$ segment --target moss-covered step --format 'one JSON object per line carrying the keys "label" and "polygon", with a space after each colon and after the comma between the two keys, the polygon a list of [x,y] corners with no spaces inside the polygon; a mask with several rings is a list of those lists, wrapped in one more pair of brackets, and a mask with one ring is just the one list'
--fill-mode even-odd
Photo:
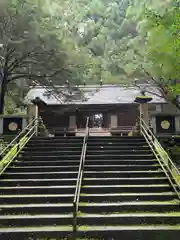
{"label": "moss-covered step", "polygon": [[77,236],[82,237],[87,239],[89,238],[93,238],[101,240],[106,239],[112,239],[117,240],[121,239],[136,240],[145,240],[143,239],[150,240],[176,240],[179,238],[180,230],[180,225],[173,225],[175,226],[167,225],[156,225],[142,226],[144,225],[130,226],[112,226],[108,225],[104,226],[97,226],[93,225],[95,226],[81,226],[79,227]]}
{"label": "moss-covered step", "polygon": [[142,192],[138,193],[105,193],[87,194],[81,193],[81,198],[80,198],[82,202],[100,202],[98,203],[105,202],[117,202],[136,201],[168,201],[172,200],[176,198],[176,194],[174,192],[170,191],[171,192],[154,192],[146,193]]}
{"label": "moss-covered step", "polygon": [[9,215],[0,215],[0,228],[12,226],[10,227],[22,227],[20,226],[28,227],[37,226],[35,227],[48,226],[67,226],[72,225],[73,221],[73,215],[72,213],[66,214],[60,214],[56,213],[58,214],[35,214],[31,215],[29,214]]}
{"label": "moss-covered step", "polygon": [[6,240],[12,239],[16,239],[39,240],[40,238],[45,239],[53,239],[51,240],[60,239],[66,239],[70,240],[73,235],[73,227],[70,225],[65,225],[63,226],[52,226],[26,227],[14,227],[0,228],[0,233],[1,239]]}
{"label": "moss-covered step", "polygon": [[72,203],[72,201],[74,197],[74,193],[72,194],[53,194],[46,193],[42,194],[25,194],[17,195],[19,194],[13,195],[4,194],[6,195],[0,195],[0,204],[24,204],[24,203],[28,204],[32,204],[36,203],[36,204],[40,203],[44,204],[67,203]]}
{"label": "moss-covered step", "polygon": [[171,191],[172,189],[172,188],[169,184],[165,183],[167,184],[148,184],[130,185],[112,185],[108,184],[104,185],[83,185],[82,190],[83,193],[123,193],[121,192],[125,193],[127,192],[132,193],[145,192],[143,193],[152,192],[156,192]]}
{"label": "moss-covered step", "polygon": [[0,216],[9,214],[16,215],[14,214],[18,215],[23,214],[23,215],[32,214],[56,214],[57,212],[60,213],[72,213],[73,211],[73,204],[71,203],[60,203],[50,204],[48,203],[44,204],[40,203],[42,204],[32,203],[34,204],[6,204],[0,205],[0,210],[1,208],[0,215]]}
{"label": "moss-covered step", "polygon": [[[18,187],[33,186],[53,186],[51,185],[60,186],[69,186],[76,185],[77,178],[71,178],[67,179],[65,178],[47,179],[40,179],[36,178],[38,179],[1,179],[0,183],[0,187],[15,187],[20,186]],[[40,166],[39,167],[40,169]]]}
{"label": "moss-covered step", "polygon": [[180,211],[180,205],[178,200],[173,200],[175,201],[162,201],[164,202],[158,201],[150,201],[142,202],[144,201],[128,202],[120,202],[112,203],[114,202],[98,203],[82,203],[82,201],[79,205],[79,209],[81,212],[88,213],[104,213],[119,212],[123,213],[124,212],[135,212],[139,211],[155,212],[159,212]]}
{"label": "moss-covered step", "polygon": [[133,178],[110,177],[112,178],[105,177],[107,178],[103,177],[105,178],[84,178],[83,181],[83,185],[111,185],[109,184],[114,185],[120,184],[121,186],[122,184],[129,185],[138,185],[143,183],[144,184],[165,184],[169,183],[168,178],[166,177],[151,177],[137,178],[139,177]]}
{"label": "moss-covered step", "polygon": [[86,168],[84,172],[84,177],[87,178],[93,178],[110,177],[131,177],[129,178],[138,177],[161,177],[165,176],[165,174],[162,169],[155,170],[151,171],[107,171],[109,170],[105,171],[98,170],[94,171],[86,171]]}
{"label": "moss-covered step", "polygon": [[173,225],[180,224],[180,212],[167,212],[163,213],[149,212],[137,212],[133,213],[122,213],[92,214],[87,214],[79,213],[78,218],[78,224],[81,225],[96,225],[100,226],[109,225],[125,225],[129,226],[136,225],[159,225],[157,224]]}
{"label": "moss-covered step", "polygon": [[5,177],[9,179],[25,179],[23,178],[28,179],[45,178],[60,178],[58,177],[65,178],[76,178],[78,172],[76,171],[62,171],[60,172],[56,170],[57,171],[49,172],[17,172],[13,172],[15,171],[8,172],[8,171],[3,174],[3,177]]}
{"label": "moss-covered step", "polygon": [[104,153],[97,152],[97,154],[92,155],[87,153],[86,158],[86,159],[91,160],[96,159],[103,160],[101,159],[106,159],[110,160],[110,159],[114,160],[117,159],[121,160],[128,159],[154,159],[154,155],[151,152],[147,153],[142,153],[134,152],[136,153],[131,152],[121,153],[122,154],[118,153],[114,154],[110,153],[107,152],[103,154]]}

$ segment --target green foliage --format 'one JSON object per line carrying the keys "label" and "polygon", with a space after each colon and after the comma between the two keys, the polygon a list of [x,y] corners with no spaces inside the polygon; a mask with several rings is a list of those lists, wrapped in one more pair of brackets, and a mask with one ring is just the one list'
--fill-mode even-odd
{"label": "green foliage", "polygon": [[[90,65],[90,55],[86,56],[83,50],[78,47],[77,43],[62,31],[57,17],[52,17],[49,11],[47,11],[48,7],[44,6],[42,1],[30,0],[18,0],[14,1],[9,0],[1,2],[0,15],[0,74],[1,88],[2,90],[0,112],[2,112],[4,103],[4,91],[8,90],[8,96],[6,96],[6,110],[11,113],[22,101],[24,93],[26,92],[29,85],[34,81],[51,86],[55,84],[63,84],[67,78],[72,85],[82,83],[84,76],[87,71],[87,60]],[[11,103],[12,98],[18,100],[17,106],[14,106],[14,99]],[[21,99],[18,99],[19,93],[21,93]],[[11,91],[14,85],[15,90]],[[92,65],[96,65],[93,62]]]}
{"label": "green foliage", "polygon": [[127,80],[127,75],[131,76],[131,72],[129,72],[128,64],[125,60],[126,51],[128,47],[127,42],[132,36],[136,36],[137,32],[135,23],[125,18],[129,0],[114,1],[100,0],[93,0],[89,1],[85,0],[83,1],[77,0],[74,6],[72,2],[66,1],[60,7],[59,1],[50,1],[50,10],[54,2],[58,5],[57,10],[51,11],[54,16],[61,13],[60,23],[64,28],[68,33],[71,39],[75,39],[80,49],[83,49],[90,58],[87,65],[88,73],[84,75],[85,80],[93,82],[98,82],[102,78],[105,83],[115,83],[125,81]]}
{"label": "green foliage", "polygon": [[157,1],[141,1],[141,5],[138,0],[133,0],[132,3],[127,12],[127,17],[135,19],[137,23],[138,36],[131,40],[131,48],[134,48],[139,60],[141,60],[141,68],[145,70],[152,78],[152,79],[161,89],[165,98],[169,101],[176,103],[176,97],[180,92],[179,84],[177,84],[176,80],[180,79],[180,30],[180,10],[179,6],[180,2],[179,0]]}
{"label": "green foliage", "polygon": [[[126,0],[114,1],[100,0],[83,1],[77,0],[75,4],[70,1],[63,1],[62,5],[57,0],[52,0],[47,3],[53,19],[58,17],[58,21],[62,28],[64,33],[71,39],[75,40],[79,48],[84,50],[84,53],[91,58],[93,65],[89,64],[84,78],[89,81],[92,77],[96,83],[101,78],[107,83],[133,82],[135,78],[150,79],[150,76],[159,79],[163,79],[167,84],[170,79],[179,79],[179,26],[179,9],[175,2],[180,2],[170,0],[166,1],[162,0],[158,1],[153,0]],[[149,73],[148,77],[144,71],[144,68]]]}
{"label": "green foliage", "polygon": [[[30,83],[34,80],[46,84],[62,84],[67,78],[71,84],[79,84],[85,81],[90,84],[97,83],[102,79],[104,83],[132,83],[137,78],[142,82],[149,80],[157,84],[161,89],[163,93],[163,97],[176,104],[176,95],[180,93],[179,85],[174,81],[180,79],[180,15],[179,0],[158,0],[160,1],[150,0],[78,0],[74,1],[66,0],[61,1],[57,0],[50,0],[46,1],[42,0],[6,0],[0,2],[0,52],[1,58],[0,71],[4,73],[10,83],[18,79],[25,85],[17,91],[16,96],[21,92],[26,91]],[[4,67],[6,62],[8,62],[8,67],[6,72]],[[13,88],[11,84],[10,89]]]}

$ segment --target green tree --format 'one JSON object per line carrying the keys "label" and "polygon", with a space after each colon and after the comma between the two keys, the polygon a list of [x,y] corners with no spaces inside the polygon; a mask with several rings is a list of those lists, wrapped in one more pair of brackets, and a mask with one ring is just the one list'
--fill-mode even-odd
{"label": "green tree", "polygon": [[118,82],[122,80],[125,81],[128,74],[131,75],[127,66],[127,62],[125,62],[125,57],[127,50],[127,44],[128,40],[137,35],[136,27],[136,23],[126,18],[126,11],[130,0],[121,0],[119,1],[115,0],[111,1],[103,0],[93,0],[89,1],[85,0],[83,1],[77,0],[75,4],[66,0],[60,5],[59,1],[51,0],[49,3],[49,8],[53,16],[60,15],[59,22],[71,39],[77,42],[79,48],[83,50],[88,58],[89,59],[87,64],[88,74],[87,80],[92,79],[90,80],[98,83],[102,77],[104,82]]}
{"label": "green tree", "polygon": [[[48,85],[52,87],[56,84],[62,84],[67,79],[71,82],[75,81],[76,82],[80,81],[77,76],[76,71],[80,64],[77,64],[74,56],[74,63],[69,57],[67,52],[64,36],[63,39],[60,33],[61,30],[53,22],[57,19],[52,19],[51,16],[46,13],[42,6],[40,1],[32,0],[18,0],[14,1],[9,0],[1,2],[0,10],[0,81],[1,85],[0,106],[0,114],[3,113],[5,94],[8,85],[18,80],[27,82],[27,86],[33,81]],[[74,55],[71,51],[71,57]],[[74,53],[75,49],[73,49]]]}
{"label": "green tree", "polygon": [[147,77],[161,89],[162,95],[166,100],[176,105],[180,110],[180,108],[177,96],[180,92],[180,85],[177,83],[180,78],[180,16],[180,0],[171,1],[173,0],[165,1],[141,1],[133,0],[127,12],[127,17],[132,19],[137,22],[138,36],[133,39],[129,42],[130,49],[132,49],[134,55],[133,62],[136,66],[136,67],[140,72],[145,73]]}

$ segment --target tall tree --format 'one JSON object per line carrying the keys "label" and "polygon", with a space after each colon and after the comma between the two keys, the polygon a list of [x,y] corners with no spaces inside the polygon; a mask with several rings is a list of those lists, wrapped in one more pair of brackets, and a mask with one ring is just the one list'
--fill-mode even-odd
{"label": "tall tree", "polygon": [[50,85],[52,87],[53,83],[59,84],[64,82],[66,79],[78,82],[78,77],[77,79],[76,68],[80,66],[75,62],[70,61],[65,44],[64,45],[65,39],[61,37],[60,32],[62,30],[57,28],[57,24],[53,26],[54,20],[43,9],[40,1],[32,0],[18,0],[14,1],[9,0],[1,2],[0,10],[0,86],[1,90],[0,101],[0,114],[3,114],[5,92],[9,84],[17,80],[26,81],[29,83],[34,80],[38,81],[42,84]]}
{"label": "tall tree", "polygon": [[[91,56],[91,64],[93,61],[93,68],[89,66],[89,70],[95,82],[99,82],[101,78],[107,82],[118,82],[122,79],[126,80],[126,77],[129,73],[129,69],[126,62],[123,61],[126,54],[128,40],[137,35],[136,26],[134,22],[126,18],[126,11],[130,0],[119,0],[121,1],[114,0],[110,1],[104,0],[93,0],[89,1],[85,0],[83,1],[77,0],[74,5],[73,2],[65,1],[60,7],[59,1],[53,0],[48,2],[52,8],[49,8],[53,15],[58,14],[62,15],[59,20],[60,24],[65,28],[71,38],[75,40],[80,48],[86,50],[89,56]],[[53,4],[57,4],[53,9]]]}
{"label": "tall tree", "polygon": [[176,0],[162,1],[164,0],[156,1],[141,1],[133,0],[132,3],[127,12],[127,16],[137,22],[138,36],[131,40],[130,46],[133,51],[134,55],[134,61],[138,69],[145,73],[161,90],[163,98],[170,102],[174,104],[180,109],[179,102],[179,98],[176,96],[180,94],[180,88],[178,82],[180,78],[180,27],[180,1]]}

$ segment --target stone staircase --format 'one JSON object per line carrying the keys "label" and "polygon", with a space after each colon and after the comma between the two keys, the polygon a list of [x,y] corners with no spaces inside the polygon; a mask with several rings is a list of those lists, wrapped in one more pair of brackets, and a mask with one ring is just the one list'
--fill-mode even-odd
{"label": "stone staircase", "polygon": [[162,240],[166,239],[170,240],[179,238],[180,234],[180,202],[177,198],[158,162],[153,155],[145,140],[141,137],[115,137],[89,137],[87,148],[83,182],[80,199],[79,214],[79,231],[84,232],[84,236],[90,236],[96,239],[119,239],[124,238],[137,240],[141,239]]}
{"label": "stone staircase", "polygon": [[38,237],[45,239],[50,236],[59,238],[68,236],[72,234],[73,208],[73,199],[75,190],[83,139],[82,137],[60,137],[54,138],[34,137],[26,146],[21,154],[1,177],[0,182],[0,239],[14,240],[17,239],[40,239]]}
{"label": "stone staircase", "polygon": [[146,239],[153,240],[175,240],[179,239],[180,233],[180,203],[160,165],[153,155],[144,138],[140,137],[100,136],[89,136],[87,146],[83,179],[80,196],[79,210],[77,217],[78,230],[74,235],[72,226],[73,220],[73,201],[78,173],[83,141],[83,137],[54,137],[54,138],[34,137],[28,143],[19,156],[7,170],[2,175],[0,181],[0,239],[4,240],[27,239],[33,240],[38,239],[48,240],[53,239],[115,239],[142,240]]}

